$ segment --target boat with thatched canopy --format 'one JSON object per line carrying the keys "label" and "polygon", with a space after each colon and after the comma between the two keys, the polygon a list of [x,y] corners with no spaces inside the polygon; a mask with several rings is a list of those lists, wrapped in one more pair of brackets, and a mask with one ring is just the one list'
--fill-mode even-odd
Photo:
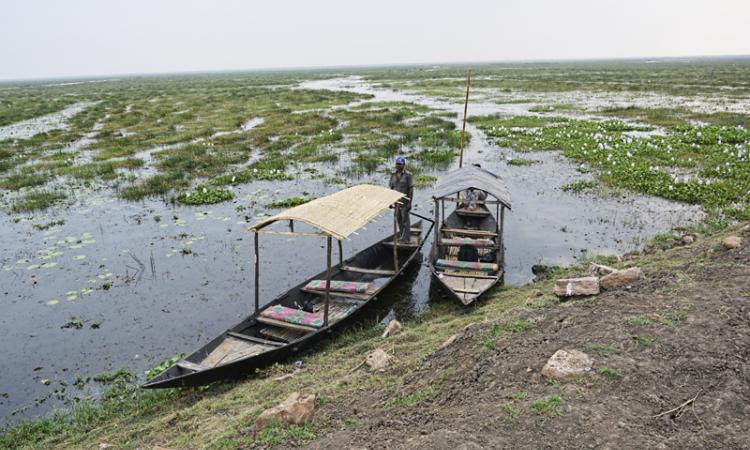
{"label": "boat with thatched canopy", "polygon": [[[504,244],[503,239],[504,211],[511,208],[508,188],[497,175],[477,166],[466,166],[443,175],[435,186],[433,195],[436,227],[430,259],[430,267],[434,278],[452,297],[463,305],[470,305],[496,284],[502,282],[504,274]],[[446,203],[455,207],[449,216],[445,217]],[[488,206],[495,205],[494,217]]]}
{"label": "boat with thatched canopy", "polygon": [[[255,265],[254,312],[189,356],[177,362],[160,374],[145,383],[143,388],[161,388],[202,385],[221,379],[235,378],[252,373],[256,369],[281,361],[327,335],[357,321],[367,306],[378,301],[378,297],[413,261],[423,245],[423,233],[421,220],[411,227],[411,241],[403,243],[397,240],[395,217],[393,235],[370,246],[348,259],[343,259],[342,242],[390,207],[398,208],[405,195],[383,187],[371,185],[358,185],[289,209],[258,223],[248,230],[254,232]],[[327,243],[327,266],[325,270],[293,287],[269,302],[263,304],[259,292],[260,271],[258,242],[260,234],[290,236],[309,236],[325,239]],[[332,245],[334,238],[338,243],[338,264],[332,263]],[[300,223],[312,231],[295,230],[295,225]],[[280,230],[274,224],[288,224],[287,230]],[[425,234],[429,234],[432,228],[431,224]]]}

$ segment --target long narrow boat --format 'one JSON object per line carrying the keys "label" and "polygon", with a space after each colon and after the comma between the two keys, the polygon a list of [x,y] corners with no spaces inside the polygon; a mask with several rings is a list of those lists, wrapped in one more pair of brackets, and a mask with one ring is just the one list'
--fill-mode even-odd
{"label": "long narrow boat", "polygon": [[[359,185],[290,209],[257,224],[249,229],[255,232],[255,312],[208,343],[200,349],[145,383],[143,388],[163,388],[201,385],[222,379],[238,378],[255,370],[285,359],[331,333],[359,320],[368,306],[377,303],[380,295],[408,267],[420,250],[424,241],[421,220],[411,227],[411,242],[403,243],[396,240],[396,234],[374,244],[348,259],[343,260],[341,242],[390,206],[397,207],[404,195],[386,188],[370,185]],[[327,238],[327,269],[290,289],[261,308],[259,296],[258,234],[303,235]],[[331,244],[333,237],[339,242],[339,265],[331,265]],[[277,222],[289,222],[291,231],[274,231],[265,228]],[[294,231],[294,221],[305,223],[318,231]],[[424,235],[430,235],[432,223]]]}
{"label": "long narrow boat", "polygon": [[[435,203],[435,222],[440,224],[436,228],[430,259],[430,266],[434,279],[456,300],[465,306],[470,305],[496,284],[502,282],[504,275],[504,247],[503,232],[504,212],[506,208],[510,209],[508,189],[497,175],[476,166],[467,166],[448,173],[440,178],[433,195]],[[455,209],[445,218],[446,201],[455,205]],[[496,216],[492,214],[487,205],[496,205]],[[475,198],[467,199],[465,194],[471,190]]]}

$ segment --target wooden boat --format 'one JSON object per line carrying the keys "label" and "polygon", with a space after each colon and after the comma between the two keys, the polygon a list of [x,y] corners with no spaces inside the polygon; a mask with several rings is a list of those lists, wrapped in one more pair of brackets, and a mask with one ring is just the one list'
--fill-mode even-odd
{"label": "wooden boat", "polygon": [[[382,187],[367,185],[359,185],[290,209],[253,226],[250,230],[255,232],[256,271],[255,296],[256,311],[208,343],[200,349],[145,383],[143,388],[164,388],[202,385],[222,379],[236,378],[252,373],[257,369],[283,360],[327,335],[359,320],[367,306],[377,302],[380,295],[410,264],[419,252],[424,242],[421,220],[411,227],[411,242],[399,243],[395,234],[374,244],[350,258],[343,261],[341,241],[393,204],[397,204],[404,195]],[[328,268],[290,289],[261,308],[259,294],[258,234],[311,235],[327,238]],[[339,264],[331,266],[331,242],[335,237],[339,244]],[[289,221],[292,231],[276,231],[266,230],[267,225]],[[293,231],[294,221],[303,222],[319,230],[318,232]],[[433,229],[431,224],[425,235]]]}
{"label": "wooden boat", "polygon": [[[510,209],[508,190],[497,175],[475,166],[468,166],[448,173],[442,177],[436,186],[433,198],[435,202],[435,222],[439,224],[435,229],[434,241],[430,257],[430,266],[433,277],[451,296],[463,305],[470,305],[496,284],[502,282],[504,274],[504,249],[503,232],[504,212],[506,208]],[[445,218],[446,201],[455,205],[454,210]],[[477,197],[469,201],[465,194],[471,190]],[[496,205],[495,217],[487,205]]]}

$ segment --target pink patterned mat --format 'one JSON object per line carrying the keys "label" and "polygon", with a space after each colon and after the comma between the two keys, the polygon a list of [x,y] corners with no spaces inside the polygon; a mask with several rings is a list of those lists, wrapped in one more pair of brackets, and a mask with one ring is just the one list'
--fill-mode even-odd
{"label": "pink patterned mat", "polygon": [[[341,281],[333,280],[332,279],[330,288],[331,292],[356,293],[365,293],[372,287],[372,283],[362,282]],[[304,289],[320,291],[325,291],[326,287],[326,280],[311,280],[305,287]]]}
{"label": "pink patterned mat", "polygon": [[317,313],[310,313],[297,309],[290,308],[279,305],[275,305],[261,312],[262,317],[283,321],[295,324],[308,326],[316,328],[322,327],[324,319],[323,314]]}
{"label": "pink patterned mat", "polygon": [[495,272],[499,270],[498,264],[491,263],[471,262],[454,260],[438,259],[436,262],[435,267],[467,270],[489,272]]}

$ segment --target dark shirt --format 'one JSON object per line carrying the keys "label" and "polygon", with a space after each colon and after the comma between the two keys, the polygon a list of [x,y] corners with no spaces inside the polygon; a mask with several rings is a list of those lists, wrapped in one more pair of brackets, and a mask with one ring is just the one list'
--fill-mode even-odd
{"label": "dark shirt", "polygon": [[399,175],[397,171],[392,172],[389,183],[389,188],[393,190],[397,191],[409,196],[414,186],[412,173],[405,170]]}

